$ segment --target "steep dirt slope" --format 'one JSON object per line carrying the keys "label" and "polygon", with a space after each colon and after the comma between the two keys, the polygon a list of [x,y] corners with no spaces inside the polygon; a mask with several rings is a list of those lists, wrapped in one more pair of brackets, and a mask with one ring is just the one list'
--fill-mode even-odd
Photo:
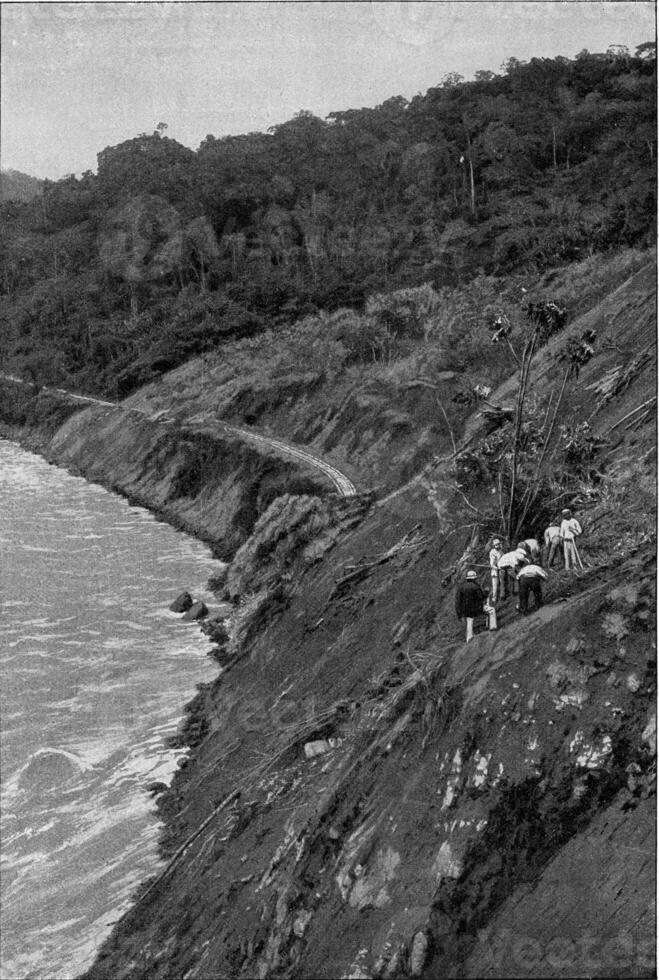
{"label": "steep dirt slope", "polygon": [[[136,392],[125,404],[151,413],[163,410],[184,422],[191,417],[203,418],[209,427],[223,419],[304,446],[346,472],[360,487],[392,490],[408,480],[437,454],[444,455],[452,449],[450,426],[458,439],[474,407],[454,402],[478,379],[490,385],[513,370],[515,364],[504,345],[491,345],[483,362],[470,380],[457,372],[441,368],[449,353],[440,339],[427,342],[417,339],[417,358],[400,357],[389,364],[357,363],[335,374],[323,370],[323,365],[307,366],[304,350],[297,359],[293,349],[285,365],[277,358],[277,341],[270,335],[252,342],[248,353],[238,345],[194,359]],[[603,300],[620,286],[626,289],[630,278],[642,267],[651,281],[656,258],[650,253],[623,252],[550,272],[526,283],[532,291],[522,295],[554,299],[567,305],[569,329],[556,337],[549,350],[555,352],[571,334],[585,330],[583,317],[590,313],[601,329],[622,333],[613,314],[603,322],[597,310]],[[479,318],[479,327],[487,337],[486,314],[476,303],[463,313],[467,320]],[[550,360],[539,358],[538,369],[542,375]],[[513,309],[510,298],[501,298],[502,307]],[[652,289],[643,295],[652,304]]]}
{"label": "steep dirt slope", "polygon": [[[611,918],[621,891],[627,907],[624,923],[635,923],[628,975],[651,976],[651,838],[635,810],[653,790],[653,726],[655,647],[647,626],[654,607],[652,554],[641,552],[613,570],[597,570],[581,581],[555,583],[564,596],[530,620],[510,623],[496,635],[481,634],[468,649],[457,642],[449,608],[418,607],[418,579],[432,579],[431,555],[410,562],[403,556],[359,593],[338,602],[338,608],[310,608],[308,592],[251,645],[251,654],[205,694],[206,736],[164,803],[170,809],[170,848],[211,820],[117,932],[89,976],[302,976],[397,976],[413,973],[414,935],[423,932],[428,948],[423,975],[480,975],[479,948],[485,928],[495,929],[505,962],[525,954],[505,939],[520,936],[518,919],[554,971],[556,940],[563,943],[563,976],[583,975],[574,942],[592,933],[599,920],[548,866],[569,842],[587,877],[583,886],[598,892],[607,914],[595,936],[605,976],[621,953],[608,943]],[[636,837],[649,849],[644,878],[638,879],[634,862],[621,867],[609,859]],[[600,843],[600,863],[587,863],[599,831],[591,822],[606,817],[618,823]],[[309,761],[303,745],[329,736],[337,740],[333,749]],[[541,912],[548,905],[557,910],[559,897],[571,930]],[[331,579],[313,575],[314,595],[326,598]],[[304,643],[304,632],[319,611],[325,620]],[[537,918],[522,898],[535,886]],[[230,805],[211,815],[228,794]]]}
{"label": "steep dirt slope", "polygon": [[[183,736],[194,750],[159,803],[167,827],[163,847],[171,862],[106,943],[88,977],[224,977],[653,976],[654,815],[656,767],[655,507],[656,447],[654,415],[629,429],[625,416],[655,394],[653,269],[645,269],[589,315],[602,345],[578,379],[565,388],[558,422],[568,424],[589,417],[601,436],[613,434],[598,462],[604,476],[574,506],[583,526],[584,573],[550,572],[544,609],[520,620],[511,601],[502,606],[498,633],[481,633],[466,647],[452,608],[457,570],[483,561],[487,535],[498,528],[481,520],[492,488],[482,482],[467,500],[458,486],[438,500],[449,465],[445,462],[372,508],[370,514],[314,551],[312,530],[316,505],[277,501],[261,519],[229,569],[228,594],[241,597],[223,657],[228,669],[194,699]],[[539,396],[556,389],[565,370],[548,349],[532,380]],[[607,400],[588,387],[619,367],[626,382]],[[301,542],[284,532],[293,512],[305,532]]]}

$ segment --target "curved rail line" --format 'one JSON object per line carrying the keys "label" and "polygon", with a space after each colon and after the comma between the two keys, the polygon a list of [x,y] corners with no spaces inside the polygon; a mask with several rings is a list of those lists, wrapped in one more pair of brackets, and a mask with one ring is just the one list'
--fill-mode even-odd
{"label": "curved rail line", "polygon": [[[323,473],[334,485],[340,495],[345,497],[354,496],[357,492],[355,485],[340,470],[313,454],[275,439],[236,426],[223,421],[219,423],[222,427],[244,439],[273,449],[308,464]],[[57,393],[85,404],[116,408],[122,407],[121,403],[107,401],[89,396],[79,395],[60,388],[45,388],[41,390]],[[144,410],[131,407],[130,411],[136,411],[154,421],[165,421],[169,417],[161,411],[152,416]],[[0,379],[8,380],[22,384],[30,384],[24,379],[5,374],[0,374]]]}

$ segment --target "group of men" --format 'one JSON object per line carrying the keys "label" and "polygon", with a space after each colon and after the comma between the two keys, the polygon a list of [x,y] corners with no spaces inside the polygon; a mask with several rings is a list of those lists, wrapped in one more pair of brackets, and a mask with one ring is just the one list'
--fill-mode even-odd
{"label": "group of men", "polygon": [[544,531],[544,555],[537,539],[531,538],[519,542],[516,549],[504,553],[501,539],[494,537],[489,554],[490,591],[485,591],[479,586],[477,573],[473,569],[466,572],[465,579],[457,589],[455,606],[457,618],[466,620],[466,642],[473,638],[474,620],[485,613],[490,631],[497,629],[496,607],[498,602],[515,593],[515,585],[518,585],[518,602],[516,608],[521,615],[528,615],[530,595],[534,596],[534,608],[538,609],[543,604],[542,583],[548,577],[544,565],[548,568],[552,567],[561,545],[566,570],[583,568],[575,540],[583,532],[580,524],[567,508],[562,511],[562,521],[551,525]]}

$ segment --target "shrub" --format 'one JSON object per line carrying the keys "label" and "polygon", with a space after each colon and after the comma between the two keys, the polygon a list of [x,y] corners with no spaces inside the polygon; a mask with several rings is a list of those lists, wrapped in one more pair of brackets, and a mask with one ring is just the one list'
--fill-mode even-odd
{"label": "shrub", "polygon": [[418,287],[399,290],[389,294],[377,294],[369,298],[366,304],[366,314],[373,319],[378,326],[382,326],[397,338],[407,337],[412,338],[420,338],[424,336],[429,326],[432,317],[439,308],[440,298],[430,284],[426,283]]}

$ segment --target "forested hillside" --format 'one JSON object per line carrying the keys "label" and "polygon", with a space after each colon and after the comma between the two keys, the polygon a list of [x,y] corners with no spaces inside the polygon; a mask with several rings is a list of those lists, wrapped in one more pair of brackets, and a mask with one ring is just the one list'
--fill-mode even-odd
{"label": "forested hillside", "polygon": [[259,333],[270,347],[285,324],[315,324],[314,339],[323,332],[319,312],[349,307],[360,313],[359,330],[334,330],[327,365],[342,359],[387,360],[402,332],[414,337],[415,317],[405,315],[406,301],[381,295],[428,284],[427,301],[442,305],[451,291],[477,278],[490,296],[499,292],[498,277],[516,275],[537,280],[551,268],[622,247],[644,248],[655,240],[656,46],[648,41],[632,55],[624,49],[523,63],[511,58],[497,75],[482,71],[469,83],[454,75],[410,101],[395,96],[377,107],[332,112],[324,121],[304,111],[268,132],[205,139],[196,152],[165,136],[166,125],[98,153],[98,172],[45,183],[42,195],[30,201],[3,201],[0,282],[3,299],[0,359],[3,368],[38,381],[115,395],[125,394],[202,351]]}
{"label": "forested hillside", "polygon": [[44,181],[12,169],[0,171],[0,202],[15,201],[28,202],[41,195]]}

